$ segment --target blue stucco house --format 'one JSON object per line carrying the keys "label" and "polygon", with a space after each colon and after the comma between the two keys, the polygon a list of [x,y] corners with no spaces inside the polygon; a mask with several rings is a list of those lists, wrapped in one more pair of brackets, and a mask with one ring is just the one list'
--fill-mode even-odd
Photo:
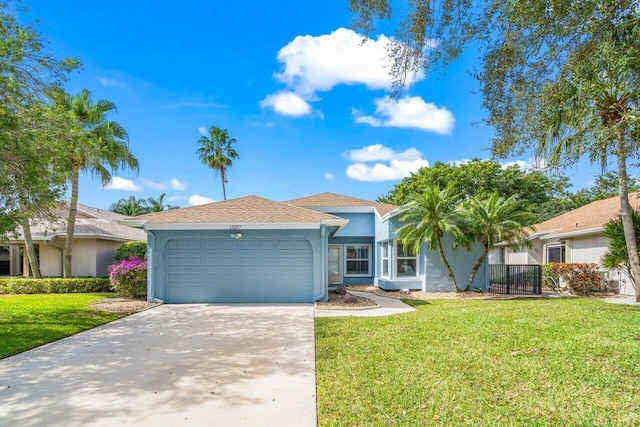
{"label": "blue stucco house", "polygon": [[[148,238],[148,299],[167,303],[310,302],[327,299],[329,287],[341,284],[373,284],[384,289],[416,289],[426,291],[454,291],[437,254],[429,251],[423,246],[419,254],[406,253],[397,240],[396,231],[401,223],[397,206],[330,193],[316,195],[280,202],[253,196],[145,215],[126,220],[120,223],[146,230]],[[482,250],[479,246],[470,252],[460,250],[448,252],[457,279],[465,284],[470,268]],[[484,290],[486,268],[483,264],[473,286]]]}

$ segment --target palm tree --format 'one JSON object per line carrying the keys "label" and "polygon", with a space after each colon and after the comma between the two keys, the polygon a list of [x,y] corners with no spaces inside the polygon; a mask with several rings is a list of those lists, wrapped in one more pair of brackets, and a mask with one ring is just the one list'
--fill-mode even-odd
{"label": "palm tree", "polygon": [[[590,58],[588,62],[577,61],[579,67],[571,63],[559,81],[550,87],[554,107],[541,115],[543,123],[547,124],[547,132],[543,135],[538,148],[540,154],[548,155],[551,165],[559,165],[562,158],[575,160],[587,151],[591,161],[599,162],[603,171],[611,157],[615,158],[617,163],[621,219],[628,251],[630,269],[634,277],[640,277],[640,258],[629,196],[627,164],[628,159],[638,155],[638,146],[640,95],[638,84],[640,73],[640,62],[635,55],[635,61],[628,61],[625,54],[637,47],[638,19],[624,19],[612,24],[616,29],[589,55],[583,57]],[[636,290],[636,301],[640,302],[640,285]]]}
{"label": "palm tree", "polygon": [[145,205],[146,201],[142,199],[138,199],[132,195],[128,198],[122,198],[120,199],[109,207],[109,210],[113,212],[128,216],[136,216],[141,215],[147,213],[147,209],[148,209]]}
{"label": "palm tree", "polygon": [[494,247],[497,242],[505,242],[512,247],[520,247],[529,243],[526,239],[527,235],[523,227],[531,222],[532,216],[528,211],[523,211],[514,195],[506,199],[499,197],[497,193],[493,193],[488,199],[482,200],[474,197],[463,204],[462,209],[469,233],[479,239],[483,249],[481,254],[472,268],[465,290],[469,290],[480,267],[486,258],[489,251]]}
{"label": "palm tree", "polygon": [[226,200],[226,191],[225,187],[227,170],[232,164],[232,160],[239,158],[237,153],[231,145],[237,142],[234,138],[230,138],[226,129],[222,130],[216,126],[212,126],[209,130],[209,138],[203,135],[199,140],[201,147],[197,150],[200,160],[207,166],[219,172],[221,178],[224,200]]}
{"label": "palm tree", "polygon": [[79,179],[80,172],[89,172],[99,177],[104,185],[108,184],[112,178],[112,173],[124,168],[137,171],[139,166],[138,160],[131,152],[128,145],[128,135],[124,128],[116,122],[108,120],[108,115],[116,111],[116,106],[108,100],[101,99],[93,103],[90,91],[83,89],[78,95],[72,96],[64,94],[57,99],[58,106],[67,111],[75,124],[68,134],[69,154],[69,162],[72,174],[71,181],[71,195],[63,264],[64,277],[72,277],[72,250],[77,210]]}
{"label": "palm tree", "polygon": [[171,210],[180,208],[174,205],[164,204],[163,200],[166,194],[162,193],[157,199],[151,197],[147,199],[145,203],[146,207],[146,212],[149,213],[157,212],[161,212],[165,210]]}
{"label": "palm tree", "polygon": [[460,211],[457,206],[462,196],[455,192],[454,186],[450,184],[443,190],[436,186],[426,187],[422,193],[409,195],[409,203],[401,207],[401,219],[404,224],[398,229],[397,234],[405,249],[418,254],[423,241],[431,251],[437,251],[451,281],[456,291],[460,291],[453,271],[444,253],[442,238],[447,232],[454,237],[454,248],[459,245],[468,247],[470,242],[462,233],[459,227],[460,217]]}

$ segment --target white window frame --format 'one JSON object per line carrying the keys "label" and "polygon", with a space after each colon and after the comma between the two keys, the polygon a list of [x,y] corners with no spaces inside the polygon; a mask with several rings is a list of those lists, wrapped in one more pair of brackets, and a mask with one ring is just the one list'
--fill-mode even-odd
{"label": "white window frame", "polygon": [[[364,243],[345,243],[343,250],[344,266],[343,277],[371,277],[372,259],[372,245]],[[349,261],[367,261],[367,274],[348,274],[347,262]],[[347,259],[348,247],[367,247],[368,258],[364,259],[365,258]]]}
{"label": "white window frame", "polygon": [[[387,278],[387,279],[391,278],[393,269],[392,268],[391,246],[390,241],[385,241],[380,244],[381,258],[381,262],[380,269],[382,278]],[[384,269],[385,260],[387,263],[387,270],[386,275]],[[385,247],[386,249],[386,257],[385,254]]]}
{"label": "white window frame", "polygon": [[561,262],[566,263],[567,261],[567,246],[565,242],[561,243],[547,244],[545,247],[545,262],[548,263],[552,261],[549,261],[549,249],[557,248],[561,249],[561,254],[564,247],[564,260],[560,261]]}
{"label": "white window frame", "polygon": [[[393,262],[394,280],[415,280],[419,278],[420,261],[419,252],[412,256],[398,256],[399,252],[398,247],[403,244],[397,240],[394,240]],[[415,274],[414,276],[398,276],[396,267],[398,261],[404,259],[415,259],[416,263]]]}

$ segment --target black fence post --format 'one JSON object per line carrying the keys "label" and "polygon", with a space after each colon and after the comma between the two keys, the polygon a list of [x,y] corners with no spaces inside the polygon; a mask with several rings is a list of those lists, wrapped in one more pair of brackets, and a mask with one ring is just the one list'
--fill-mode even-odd
{"label": "black fence post", "polygon": [[506,293],[509,294],[510,294],[510,266],[508,265],[506,265]]}

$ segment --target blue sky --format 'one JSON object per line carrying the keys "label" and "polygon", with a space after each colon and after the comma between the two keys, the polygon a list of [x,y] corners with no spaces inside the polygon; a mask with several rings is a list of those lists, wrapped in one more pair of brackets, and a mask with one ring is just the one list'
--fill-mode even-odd
{"label": "blue sky", "polygon": [[[140,173],[116,172],[111,186],[105,189],[89,175],[81,176],[79,202],[101,208],[131,194],[139,198],[156,197],[165,192],[170,203],[182,206],[223,199],[219,176],[202,164],[195,153],[201,133],[213,125],[229,130],[240,157],[228,173],[227,198],[256,194],[278,201],[328,191],[369,199],[385,194],[406,174],[437,161],[460,161],[474,157],[488,158],[492,131],[480,123],[485,115],[475,81],[468,74],[478,54],[469,50],[449,68],[425,76],[420,74],[398,103],[384,100],[390,82],[384,60],[385,35],[380,34],[362,46],[360,36],[349,29],[351,21],[347,0],[314,3],[286,0],[218,2],[188,0],[165,7],[163,2],[114,0],[105,2],[30,0],[22,21],[40,20],[37,27],[58,57],[75,56],[83,62],[83,69],[73,74],[66,87],[72,95],[87,87],[95,99],[105,98],[117,104],[119,114],[114,117],[129,132],[131,149],[140,161]],[[575,190],[589,185],[598,172],[584,163],[568,172]],[[528,161],[528,156],[510,161]]]}

